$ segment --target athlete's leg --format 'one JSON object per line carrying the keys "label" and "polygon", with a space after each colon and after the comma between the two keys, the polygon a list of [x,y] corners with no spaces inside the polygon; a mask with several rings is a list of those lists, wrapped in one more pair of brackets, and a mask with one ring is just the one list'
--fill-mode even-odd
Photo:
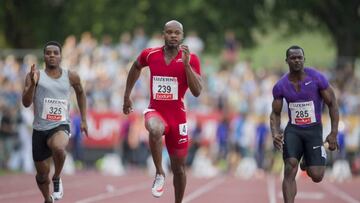
{"label": "athlete's leg", "polygon": [[306,170],[308,176],[312,178],[312,181],[317,183],[322,181],[325,172],[326,160],[327,155],[325,149],[323,145],[322,132],[322,126],[320,125],[316,125],[318,126],[313,126],[309,128],[308,129],[304,135],[305,144],[304,157],[307,165]]}
{"label": "athlete's leg", "polygon": [[52,152],[53,159],[54,161],[55,171],[53,177],[53,179],[57,179],[59,178],[65,161],[66,155],[66,147],[69,141],[69,136],[65,131],[61,130],[56,132],[48,139],[47,143]]}
{"label": "athlete's leg", "polygon": [[322,180],[324,176],[325,170],[325,166],[309,166],[307,169],[307,174],[311,177],[312,181],[317,183],[322,181]]}
{"label": "athlete's leg", "polygon": [[170,156],[171,163],[171,167],[173,174],[173,181],[175,196],[175,203],[181,203],[183,198],[186,185],[186,166],[185,164],[186,160],[186,156],[184,157],[178,157],[171,155]]}
{"label": "athlete's leg", "polygon": [[162,164],[162,137],[165,131],[165,124],[164,124],[162,119],[158,116],[154,116],[154,115],[149,116],[149,114],[153,114],[153,112],[149,112],[148,115],[145,115],[145,126],[149,133],[149,141],[150,149],[155,167],[156,169],[156,174],[161,174],[165,177],[164,169],[163,171]]}
{"label": "athlete's leg", "polygon": [[36,175],[36,180],[38,187],[40,190],[45,200],[45,202],[51,202],[52,199],[51,199],[49,191],[49,187],[50,181],[49,176],[50,170],[50,166],[49,159],[42,161],[35,161]]}
{"label": "athlete's leg", "polygon": [[297,192],[296,180],[295,179],[297,173],[298,167],[298,160],[295,158],[289,158],[285,160],[285,162],[284,177],[282,185],[283,194],[284,202],[287,203],[293,203]]}

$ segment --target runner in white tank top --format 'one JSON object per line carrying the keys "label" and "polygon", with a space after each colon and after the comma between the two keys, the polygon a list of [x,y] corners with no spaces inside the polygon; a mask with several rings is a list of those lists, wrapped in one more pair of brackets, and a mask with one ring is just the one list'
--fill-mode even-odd
{"label": "runner in white tank top", "polygon": [[[60,178],[61,173],[66,157],[66,147],[69,141],[70,132],[70,121],[69,114],[70,106],[69,102],[70,96],[70,85],[74,88],[76,95],[78,106],[82,117],[81,128],[82,132],[87,135],[86,107],[86,97],[79,76],[76,72],[64,70],[59,66],[61,61],[61,46],[58,42],[50,41],[44,46],[44,60],[46,66],[44,70],[37,70],[33,64],[30,71],[27,75],[25,81],[25,87],[23,93],[22,102],[25,107],[29,107],[33,102],[34,106],[34,116],[32,141],[33,149],[33,157],[37,173],[36,176],[36,181],[46,203],[53,202],[63,197],[63,189],[62,182]],[[51,156],[54,160],[55,170],[54,174],[52,178],[54,191],[50,195],[49,186],[50,182],[49,175],[50,167],[47,161]]]}

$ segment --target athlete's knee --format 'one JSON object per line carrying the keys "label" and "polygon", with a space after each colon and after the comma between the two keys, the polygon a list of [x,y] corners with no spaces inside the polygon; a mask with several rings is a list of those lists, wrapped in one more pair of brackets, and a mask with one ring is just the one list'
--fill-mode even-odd
{"label": "athlete's knee", "polygon": [[181,166],[173,166],[172,169],[173,174],[178,176],[182,176],[186,174],[186,171],[185,166],[179,165]]}
{"label": "athlete's knee", "polygon": [[163,123],[156,119],[150,119],[146,122],[145,126],[147,130],[148,130],[150,134],[155,135],[162,136],[164,132],[165,128]]}
{"label": "athlete's knee", "polygon": [[285,161],[284,171],[285,177],[288,176],[295,176],[297,172],[298,166],[298,161],[292,159]]}
{"label": "athlete's knee", "polygon": [[36,174],[35,178],[38,185],[49,184],[50,182],[50,178],[49,180],[48,174]]}
{"label": "athlete's knee", "polygon": [[164,129],[158,128],[151,128],[149,129],[148,129],[150,136],[151,134],[151,139],[157,139],[161,138],[161,135],[162,137],[164,131],[162,130]]}
{"label": "athlete's knee", "polygon": [[52,150],[51,148],[53,154],[56,155],[66,156],[66,151],[65,146],[54,146],[53,148],[52,146]]}
{"label": "athlete's knee", "polygon": [[308,174],[311,178],[313,182],[317,183],[321,182],[324,176],[324,172],[320,171],[313,171],[309,170],[308,173]]}
{"label": "athlete's knee", "polygon": [[171,166],[172,171],[175,176],[175,174],[180,175],[185,175],[186,171],[186,167],[184,163],[172,163]]}

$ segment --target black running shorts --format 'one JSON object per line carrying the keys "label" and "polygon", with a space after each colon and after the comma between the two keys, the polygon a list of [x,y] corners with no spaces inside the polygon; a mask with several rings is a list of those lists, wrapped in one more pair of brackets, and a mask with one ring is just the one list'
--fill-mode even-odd
{"label": "black running shorts", "polygon": [[283,156],[284,161],[289,158],[296,158],[299,162],[302,156],[304,156],[307,166],[325,166],[326,162],[326,152],[323,146],[322,127],[321,123],[316,125],[307,127],[300,127],[289,123],[285,129],[284,135]]}
{"label": "black running shorts", "polygon": [[67,134],[70,135],[70,126],[65,124],[63,124],[49,130],[41,131],[33,130],[32,141],[32,146],[33,160],[36,162],[45,160],[48,158],[52,155],[51,149],[49,148],[47,144],[47,140],[58,131],[63,131]]}

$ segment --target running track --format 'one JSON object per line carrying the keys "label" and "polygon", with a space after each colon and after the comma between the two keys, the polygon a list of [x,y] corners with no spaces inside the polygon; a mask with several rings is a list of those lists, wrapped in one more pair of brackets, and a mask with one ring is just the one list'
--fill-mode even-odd
{"label": "running track", "polygon": [[[172,174],[168,175],[166,182],[164,195],[160,198],[155,198],[151,196],[150,188],[152,183],[152,177],[150,177],[144,172],[140,170],[132,170],[125,175],[117,177],[111,176],[105,176],[93,171],[85,171],[77,172],[76,175],[66,175],[62,177],[64,185],[65,194],[63,199],[58,203],[117,203],[121,202],[126,203],[173,203]],[[241,202],[254,203],[283,203],[281,193],[281,181],[278,176],[268,175],[261,178],[255,178],[248,180],[243,180],[230,176],[221,176],[209,179],[199,179],[191,176],[190,171],[188,174],[188,183],[183,203],[237,203]],[[360,177],[356,177],[349,181],[341,183],[335,183],[325,180],[319,184],[312,183],[308,177],[300,177],[298,180],[298,193],[296,203],[360,203]],[[35,183],[33,175],[19,174],[13,174],[0,176],[0,203],[42,203],[43,201],[39,191]]]}

